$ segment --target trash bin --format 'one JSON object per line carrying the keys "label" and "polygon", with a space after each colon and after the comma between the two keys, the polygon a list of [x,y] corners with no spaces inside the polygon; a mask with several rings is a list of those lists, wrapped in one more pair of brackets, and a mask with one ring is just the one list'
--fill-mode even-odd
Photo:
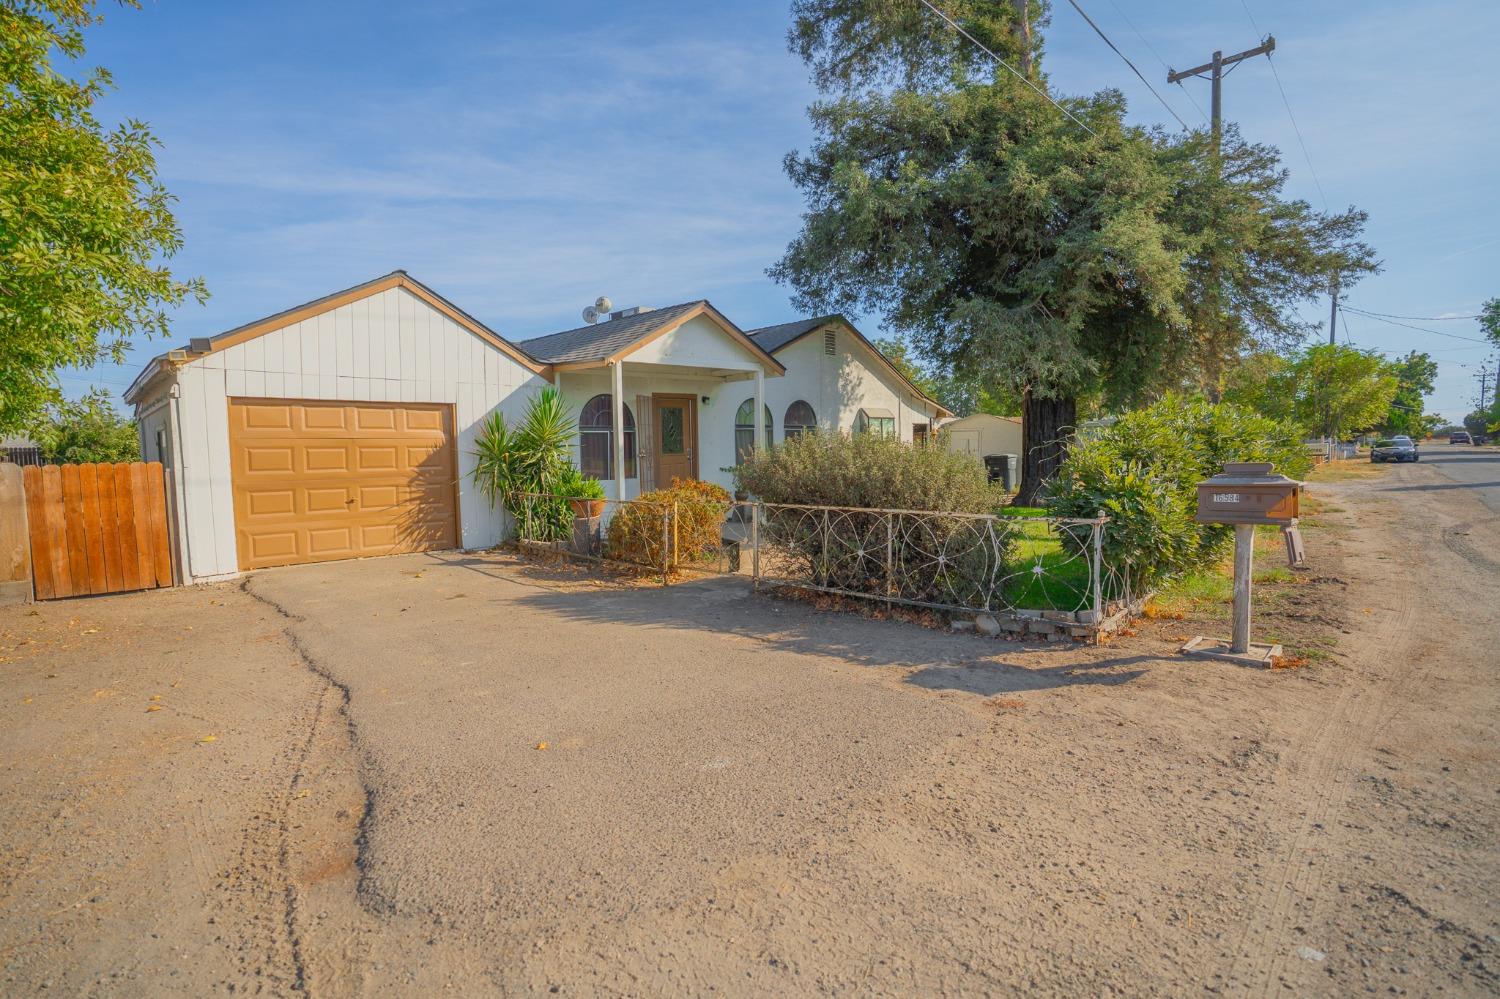
{"label": "trash bin", "polygon": [[1007,492],[1014,491],[1018,483],[1018,456],[1013,454],[986,455],[984,459],[990,483],[999,481]]}

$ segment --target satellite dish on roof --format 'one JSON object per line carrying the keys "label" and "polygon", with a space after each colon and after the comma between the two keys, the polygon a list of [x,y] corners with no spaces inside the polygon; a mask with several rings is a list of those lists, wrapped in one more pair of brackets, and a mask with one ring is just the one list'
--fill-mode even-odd
{"label": "satellite dish on roof", "polygon": [[582,317],[585,323],[592,325],[598,321],[600,317],[599,311],[593,306],[587,306],[582,312]]}
{"label": "satellite dish on roof", "polygon": [[594,304],[595,309],[600,313],[608,313],[612,308],[612,301],[606,296],[601,295]]}

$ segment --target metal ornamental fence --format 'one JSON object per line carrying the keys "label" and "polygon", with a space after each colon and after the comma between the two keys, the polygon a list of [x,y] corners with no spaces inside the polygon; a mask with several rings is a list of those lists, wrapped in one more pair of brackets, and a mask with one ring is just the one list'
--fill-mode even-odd
{"label": "metal ornamental fence", "polygon": [[650,570],[666,584],[682,573],[723,573],[749,576],[755,586],[782,586],[901,605],[967,613],[1060,612],[1098,623],[1119,601],[1129,602],[1128,573],[1104,563],[1105,517],[1076,519],[746,502],[742,503],[569,500],[537,494],[516,494],[509,504],[521,546]]}

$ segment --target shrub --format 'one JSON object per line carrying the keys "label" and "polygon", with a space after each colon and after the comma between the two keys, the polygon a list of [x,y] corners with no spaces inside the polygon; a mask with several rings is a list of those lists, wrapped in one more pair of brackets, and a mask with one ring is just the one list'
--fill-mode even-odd
{"label": "shrub", "polygon": [[[772,506],[765,514],[763,543],[774,551],[775,571],[791,579],[806,579],[814,585],[873,595],[897,594],[905,599],[938,604],[966,604],[974,599],[975,581],[998,578],[1012,557],[1010,533],[991,533],[983,521],[939,515],[945,513],[992,514],[1005,503],[1004,491],[990,485],[985,467],[968,455],[948,451],[942,444],[910,444],[879,435],[804,435],[754,455],[734,471],[737,485]],[[828,513],[777,508],[774,504],[846,507],[856,511]],[[864,510],[932,511],[930,516],[892,515]]]}
{"label": "shrub", "polygon": [[1241,407],[1170,395],[1150,407],[1127,414],[1092,439],[1075,445],[1047,491],[1047,504],[1054,517],[1093,517],[1102,511],[1111,521],[1104,533],[1103,553],[1104,563],[1140,594],[1179,574],[1212,563],[1222,556],[1233,531],[1228,526],[1196,524],[1196,483],[1222,471],[1223,463],[1234,461],[1271,461],[1281,473],[1296,477],[1305,474],[1311,463],[1296,425],[1260,416]]}
{"label": "shrub", "polygon": [[498,408],[482,421],[475,440],[473,481],[492,506],[499,502],[516,520],[522,533],[529,539],[547,541],[569,538],[572,525],[571,509],[559,497],[559,486],[567,472],[575,473],[567,454],[576,429],[556,389],[548,386],[530,400],[520,426],[511,430]]}
{"label": "shrub", "polygon": [[717,557],[721,543],[721,527],[732,500],[728,491],[712,483],[674,478],[670,487],[642,494],[636,501],[622,505],[609,523],[607,557],[617,560],[651,566],[663,566],[664,514],[668,515],[665,538],[672,547],[673,563],[699,562]]}
{"label": "shrub", "polygon": [[577,469],[570,466],[562,472],[552,494],[565,499],[578,499],[601,500],[606,498],[605,490],[598,479],[584,475]]}
{"label": "shrub", "polygon": [[765,502],[869,508],[990,513],[1004,505],[1004,492],[990,485],[983,465],[967,455],[951,452],[939,444],[912,444],[873,434],[804,434],[771,448],[759,450],[733,471],[737,486]]}

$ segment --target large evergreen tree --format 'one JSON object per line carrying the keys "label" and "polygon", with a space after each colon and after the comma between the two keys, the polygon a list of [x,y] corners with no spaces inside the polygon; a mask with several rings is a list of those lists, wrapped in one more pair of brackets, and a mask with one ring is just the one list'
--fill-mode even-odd
{"label": "large evergreen tree", "polygon": [[1029,502],[1061,460],[1081,395],[1097,393],[1107,406],[1128,406],[1186,382],[1213,383],[1225,359],[1253,343],[1278,343],[1302,332],[1289,308],[1324,286],[1336,270],[1354,275],[1370,266],[1369,251],[1354,240],[1364,219],[1358,213],[1327,219],[1279,196],[1284,179],[1272,151],[1228,139],[1221,182],[1204,135],[1176,139],[1123,124],[1124,99],[1111,90],[1086,98],[1059,98],[1072,119],[1037,92],[1047,85],[1037,66],[1045,4],[1007,0],[964,0],[943,5],[965,30],[1028,74],[1031,86],[1004,70],[914,0],[796,0],[790,40],[827,98],[809,109],[817,137],[807,154],[789,154],[786,170],[808,200],[803,229],[770,273],[794,286],[798,305],[812,311],[874,311],[941,368],[1021,394],[1025,429],[1022,499]]}

